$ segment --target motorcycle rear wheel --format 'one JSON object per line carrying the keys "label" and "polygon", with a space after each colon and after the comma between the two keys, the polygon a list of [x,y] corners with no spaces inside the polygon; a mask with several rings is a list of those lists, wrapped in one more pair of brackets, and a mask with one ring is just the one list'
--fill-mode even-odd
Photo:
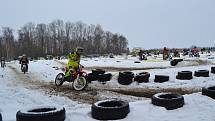
{"label": "motorcycle rear wheel", "polygon": [[85,89],[87,85],[87,81],[86,81],[85,77],[81,76],[79,78],[75,79],[72,85],[75,90],[80,91]]}

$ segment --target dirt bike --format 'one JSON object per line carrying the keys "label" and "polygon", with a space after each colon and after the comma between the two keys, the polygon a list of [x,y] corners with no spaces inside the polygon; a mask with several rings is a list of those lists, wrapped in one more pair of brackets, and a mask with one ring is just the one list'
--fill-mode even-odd
{"label": "dirt bike", "polygon": [[[80,65],[79,67],[80,68],[76,70],[78,71],[73,72],[69,72],[71,73],[71,77],[68,78],[70,79],[65,79],[65,77],[64,73],[60,73],[56,76],[55,80],[55,84],[56,86],[60,86],[65,82],[72,82],[72,86],[75,90],[80,91],[85,89],[87,85],[87,81],[85,77],[87,76],[87,73],[81,69],[84,67]],[[65,74],[67,71],[71,71],[66,67],[64,68]]]}
{"label": "dirt bike", "polygon": [[25,74],[27,71],[27,64],[23,64],[21,68],[21,71]]}

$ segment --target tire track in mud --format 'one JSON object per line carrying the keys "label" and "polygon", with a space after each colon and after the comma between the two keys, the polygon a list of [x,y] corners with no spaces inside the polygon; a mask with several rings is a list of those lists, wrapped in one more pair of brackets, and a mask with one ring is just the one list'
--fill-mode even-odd
{"label": "tire track in mud", "polygon": [[[48,95],[63,96],[67,97],[72,100],[75,101],[82,103],[86,103],[91,104],[99,100],[107,99],[112,98],[116,98],[125,100],[130,102],[131,101],[142,100],[146,98],[144,98],[136,97],[128,95],[121,94],[117,92],[113,92],[108,90],[105,90],[101,88],[93,88],[88,86],[85,90],[81,91],[77,91],[72,89],[71,84],[65,84],[60,87],[56,87],[54,83],[55,82],[46,82],[36,81],[39,79],[34,79],[34,80],[30,78],[30,73],[24,74],[17,70],[18,69],[10,65],[8,65],[9,69],[11,69],[12,70],[14,74],[13,75],[16,79],[16,81],[14,81],[14,85],[17,86],[22,86],[28,89],[39,90],[43,92]],[[107,96],[104,95],[108,94],[107,95]]]}
{"label": "tire track in mud", "polygon": [[151,88],[131,88],[133,89],[129,88],[131,89],[119,88],[114,88],[110,89],[107,89],[107,90],[123,94],[128,95],[136,96],[138,97],[142,97],[151,98],[154,94],[163,92],[167,92],[180,94],[184,95],[185,94],[190,94],[194,93],[201,92],[201,88],[188,88],[190,89],[186,88],[157,88],[159,89]]}
{"label": "tire track in mud", "polygon": [[64,85],[60,87],[56,87],[53,82],[42,82],[35,80],[37,79],[33,80],[31,79],[29,74],[24,74],[19,71],[14,67],[9,65],[8,67],[12,70],[13,70],[14,74],[13,75],[15,76],[16,80],[15,85],[19,85],[23,86],[28,89],[31,89],[43,91],[45,94],[59,96],[65,96],[71,99],[71,100],[78,101],[84,103],[92,103],[98,100],[99,100],[99,97],[97,95],[97,94],[96,90],[91,90],[93,89],[87,88],[87,89],[80,92],[78,91],[73,90],[69,85]]}
{"label": "tire track in mud", "polygon": [[29,74],[24,74],[19,71],[14,67],[9,65],[8,67],[13,70],[14,74],[18,80],[17,79],[16,84],[19,84],[24,87],[30,89],[40,90],[46,94],[48,95],[63,96],[67,97],[72,100],[74,101],[78,101],[78,102],[91,104],[99,100],[107,99],[112,98],[122,99],[130,102],[132,101],[143,100],[147,99],[145,97],[149,98],[153,96],[155,94],[161,92],[169,92],[183,94],[189,94],[197,92],[199,92],[202,90],[199,88],[146,88],[141,88],[113,87],[102,85],[103,86],[93,85],[89,84],[89,85],[85,90],[81,91],[77,91],[73,90],[70,83],[69,84],[65,84],[60,87],[56,87],[54,83],[55,82],[42,82],[39,80],[35,79],[31,79]]}

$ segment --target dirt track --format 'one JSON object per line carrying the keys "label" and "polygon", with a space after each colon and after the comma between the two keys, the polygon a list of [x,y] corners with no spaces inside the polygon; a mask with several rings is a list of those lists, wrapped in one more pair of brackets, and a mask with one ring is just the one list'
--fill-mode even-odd
{"label": "dirt track", "polygon": [[99,100],[101,100],[109,98],[118,98],[129,101],[143,100],[145,99],[144,97],[150,98],[153,95],[159,92],[169,92],[183,94],[188,94],[201,91],[201,89],[199,88],[168,88],[164,89],[160,88],[152,88],[154,89],[148,88],[117,88],[109,87],[101,85],[102,86],[96,86],[89,84],[89,85],[85,90],[80,92],[78,91],[73,90],[71,86],[71,83],[64,84],[60,87],[56,87],[53,82],[42,82],[38,79],[32,79],[30,74],[25,74],[25,75],[11,65],[7,65],[12,71],[13,69],[14,74],[13,74],[17,80],[15,84],[16,85],[24,86],[25,88],[39,90],[45,93],[46,94],[51,95],[64,96],[69,98],[72,100],[84,103],[88,103],[91,104]]}
{"label": "dirt track", "polygon": [[[41,91],[48,95],[52,95],[63,96],[70,98],[72,100],[84,103],[88,103],[91,104],[99,100],[101,100],[109,98],[118,98],[129,101],[142,100],[146,98],[140,97],[136,97],[128,95],[121,94],[119,93],[101,89],[88,87],[84,90],[80,92],[81,91],[76,91],[72,89],[71,84],[65,84],[60,87],[56,87],[54,84],[54,82],[43,82],[39,81],[36,79],[32,80],[30,77],[31,75],[27,73],[28,74],[24,74],[12,66],[10,65],[7,66],[14,72],[13,76],[16,78],[16,82],[13,84],[16,86],[23,86],[28,89],[40,90]],[[105,96],[106,95],[108,96]]]}

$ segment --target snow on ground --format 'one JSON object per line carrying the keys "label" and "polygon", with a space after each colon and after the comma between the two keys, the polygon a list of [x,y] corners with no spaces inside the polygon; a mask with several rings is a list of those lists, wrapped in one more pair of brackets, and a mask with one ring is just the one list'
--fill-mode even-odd
{"label": "snow on ground", "polygon": [[[28,107],[32,107],[40,105],[52,105],[61,106],[65,107],[67,114],[66,121],[73,121],[71,120],[80,121],[84,120],[89,121],[95,121],[91,117],[90,113],[91,105],[85,104],[80,104],[79,102],[75,102],[65,97],[60,96],[56,96],[45,94],[39,90],[27,89],[18,84],[16,76],[13,76],[10,68],[7,67],[5,70],[0,69],[0,111],[3,116],[3,121],[15,121],[16,112],[21,109]],[[136,102],[130,102],[131,111],[125,119],[122,119],[122,121],[153,121],[157,120],[164,121],[213,121],[215,120],[213,112],[215,112],[215,102],[213,99],[206,96],[202,96],[200,92],[188,95],[184,95],[185,101],[184,107],[174,110],[167,110],[161,107],[153,106],[150,99]],[[155,88],[159,87],[164,88],[180,87],[193,88],[212,85],[215,85],[215,74],[210,74],[210,77],[205,78],[201,77],[195,77],[191,80],[180,80],[174,79],[178,71],[188,70],[193,71],[200,69],[206,69],[210,70],[211,65],[203,65],[201,66],[197,66],[181,67],[173,68],[159,69],[143,70],[150,72],[151,75],[149,83],[138,84],[134,83],[126,87],[131,88],[137,87],[142,88],[146,87]],[[53,60],[41,60],[30,62],[29,67],[29,72],[25,75],[22,76],[29,76],[36,81],[45,82],[49,82],[54,81],[55,77],[62,70],[55,70],[57,69],[52,67],[62,68],[62,65]],[[95,67],[98,66],[97,64],[108,66],[110,65],[119,67],[123,66],[130,67],[137,67],[137,65],[132,62],[137,58],[131,58],[127,60],[123,59],[119,62],[116,58],[111,61],[104,58],[95,61],[94,59],[86,61],[84,59],[82,64],[86,67],[89,66]],[[169,67],[169,61],[163,61],[155,62],[152,58],[151,62],[142,62],[142,67]],[[155,74],[164,74],[170,76],[170,81],[163,83],[154,83],[153,80]],[[118,84],[116,80],[117,76],[117,72],[111,72],[115,75],[112,80],[104,86],[111,87],[125,87]],[[11,67],[20,70],[20,66],[17,61],[15,61],[8,64]],[[96,82],[89,85],[90,86],[103,86],[99,83]],[[208,59],[206,54],[205,57],[200,59],[205,59],[215,63],[214,59]],[[136,70],[135,73],[141,72],[140,70]],[[119,63],[124,63],[120,65]]]}
{"label": "snow on ground", "polygon": [[[86,104],[79,104],[64,97],[46,95],[40,92],[34,90],[30,90],[14,85],[14,83],[17,80],[10,75],[9,76],[10,70],[6,69],[5,72],[7,74],[0,78],[0,89],[1,87],[0,96],[0,112],[2,113],[4,121],[15,121],[16,117],[16,112],[21,109],[28,107],[32,108],[33,107],[37,107],[43,105],[63,106],[66,110],[66,121],[84,121],[82,120],[91,121],[96,121],[90,116],[91,106]],[[157,120],[162,121],[211,121],[215,120],[213,112],[215,112],[215,107],[214,109],[215,102],[213,99],[205,96],[203,96],[199,93],[189,95],[185,95],[185,103],[184,107],[174,110],[166,110],[165,108],[152,105],[150,99],[142,101],[134,102],[130,103],[130,107],[131,111],[125,119],[122,119],[122,121],[153,121]],[[0,72],[2,73],[2,69]]]}
{"label": "snow on ground", "polygon": [[[117,56],[114,58],[103,57],[95,58],[83,58],[80,63],[86,67],[95,67],[100,68],[98,67],[115,68],[121,68],[144,69],[160,68],[164,68],[171,67],[170,62],[171,61],[166,60],[162,60],[162,55],[157,56],[149,56],[148,59],[149,60],[141,61],[141,63],[134,63],[135,61],[139,61],[138,58],[139,57],[132,57],[128,56],[127,58],[122,56]],[[201,55],[201,57],[199,58],[192,58],[187,56],[181,57],[184,61],[179,63],[177,66],[178,67],[188,66],[197,65],[201,65],[202,60],[203,61],[207,61],[203,64],[206,64],[210,62],[210,60],[215,63],[214,59],[212,59],[208,60],[208,56],[209,57],[215,57],[215,56],[214,52],[213,54],[210,54],[210,56],[207,54]],[[66,59],[64,59],[60,61],[66,64],[69,61]],[[200,63],[199,61],[200,59]]]}
{"label": "snow on ground", "polygon": [[[50,82],[52,80],[53,82],[55,78],[58,73],[62,73],[63,71],[60,69],[64,67],[55,61],[53,60],[38,60],[36,61],[30,61],[29,66],[29,70],[28,75],[30,75],[33,80],[43,82]],[[9,64],[9,65],[21,71],[21,67],[18,61],[14,61],[10,63]]]}
{"label": "snow on ground", "polygon": [[[163,69],[156,69],[146,70],[140,71],[142,70],[132,71],[136,74],[145,71],[150,73],[150,78],[148,83],[138,83],[134,82],[130,85],[126,86],[127,89],[128,88],[136,88],[134,87],[141,88],[202,88],[200,87],[215,85],[215,74],[210,73],[210,77],[197,77],[193,76],[193,79],[189,80],[180,80],[176,79],[176,76],[179,71],[192,71],[194,76],[194,71],[205,69],[206,70],[210,70],[210,69],[212,65],[207,65],[205,66],[186,67],[173,68]],[[117,83],[118,72],[114,72],[113,74],[114,76],[111,81],[108,82],[107,81],[106,86],[111,87],[121,87],[119,88],[125,87]],[[166,82],[162,83],[155,83],[154,81],[155,75],[165,75],[170,76],[170,80]],[[99,84],[101,83],[93,82],[96,86],[101,85]]]}
{"label": "snow on ground", "polygon": [[56,106],[62,106],[66,108],[68,114],[69,116],[70,111],[75,111],[73,110],[80,109],[81,111],[81,108],[89,107],[89,105],[85,104],[78,104],[78,102],[71,101],[70,99],[63,97],[46,95],[38,91],[32,90],[27,89],[19,86],[17,86],[16,82],[17,80],[9,73],[12,73],[11,70],[7,69],[3,70],[0,70],[0,73],[4,75],[3,77],[0,77],[0,90],[1,88],[0,95],[0,111],[3,117],[3,121],[15,121],[16,117],[16,112],[19,110],[27,107],[47,106],[51,105]]}
{"label": "snow on ground", "polygon": [[[144,71],[146,71],[150,73],[150,79],[148,83],[143,83],[139,84],[135,82],[125,88],[135,88],[133,87],[142,88],[200,88],[206,86],[215,85],[215,74],[210,73],[210,77],[204,78],[206,77],[193,77],[193,79],[189,80],[180,80],[176,79],[176,76],[179,71],[192,71],[194,75],[194,71],[202,69],[210,70],[210,69],[212,65],[202,65],[200,66],[196,66],[178,67],[162,69],[158,69],[140,70],[133,71],[134,73],[138,73]],[[56,68],[61,68],[64,66],[63,65],[54,60],[40,60],[36,61],[31,61],[29,65],[29,70],[28,74],[32,79],[36,81],[49,82],[54,82],[55,76],[63,70],[59,69],[56,70]],[[121,88],[125,87],[117,83],[118,72],[111,72],[113,75],[113,79],[104,86],[112,88],[115,87],[121,87]],[[160,83],[155,83],[154,80],[155,75],[166,75],[170,76],[170,80],[168,82]],[[20,63],[19,65],[18,61],[15,61],[10,64],[10,65],[18,70],[20,70]],[[102,87],[103,85],[97,82],[92,82],[94,83],[89,85],[92,86],[98,86]],[[159,65],[157,66],[163,66],[161,65],[157,64]],[[88,65],[83,65],[86,66]]]}

